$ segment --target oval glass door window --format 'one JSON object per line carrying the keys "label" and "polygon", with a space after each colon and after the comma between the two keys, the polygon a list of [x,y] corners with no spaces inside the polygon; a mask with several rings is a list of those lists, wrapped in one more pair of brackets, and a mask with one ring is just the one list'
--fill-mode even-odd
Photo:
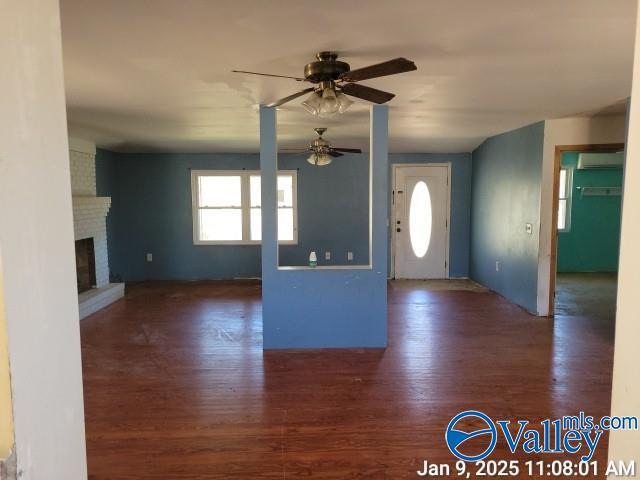
{"label": "oval glass door window", "polygon": [[411,197],[409,215],[409,229],[411,246],[415,255],[419,258],[424,257],[428,250],[430,242],[432,226],[432,206],[429,191],[425,181],[419,181],[414,187]]}

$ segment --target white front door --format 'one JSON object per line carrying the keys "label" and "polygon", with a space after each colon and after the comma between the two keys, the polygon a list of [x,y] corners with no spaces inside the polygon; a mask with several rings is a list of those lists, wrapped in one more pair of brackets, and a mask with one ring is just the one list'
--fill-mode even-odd
{"label": "white front door", "polygon": [[449,178],[449,166],[420,165],[422,166],[395,166],[395,181],[393,194],[394,208],[394,224],[392,224],[394,239],[395,278],[414,279],[448,278]]}

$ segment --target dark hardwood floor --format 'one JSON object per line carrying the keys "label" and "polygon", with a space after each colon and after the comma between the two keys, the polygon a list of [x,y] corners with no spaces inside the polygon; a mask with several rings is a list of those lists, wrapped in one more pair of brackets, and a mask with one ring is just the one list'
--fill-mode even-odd
{"label": "dark hardwood floor", "polygon": [[[430,291],[417,284],[389,284],[389,347],[385,350],[262,351],[260,286],[249,284],[202,282],[194,283],[146,283],[128,287],[126,298],[81,322],[88,461],[91,480],[174,479],[413,479],[424,461],[456,463],[443,438],[448,421],[461,410],[478,409],[495,419],[543,420],[584,411],[598,417],[609,413],[613,346],[613,319],[600,317],[558,317],[554,320],[532,316],[493,293],[473,290]],[[500,440],[491,459],[551,459],[568,457],[512,455]],[[606,437],[599,446],[595,457],[602,465],[606,457]]]}

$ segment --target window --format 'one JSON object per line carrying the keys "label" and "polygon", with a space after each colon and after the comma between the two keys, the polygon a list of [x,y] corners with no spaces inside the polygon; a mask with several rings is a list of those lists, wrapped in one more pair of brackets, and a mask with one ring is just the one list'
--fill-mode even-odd
{"label": "window", "polygon": [[[195,244],[258,244],[261,240],[261,180],[259,171],[217,171],[192,171],[193,236]],[[297,213],[296,208],[297,198],[297,171],[279,171],[277,181],[278,217],[278,239],[281,244],[297,244]]]}
{"label": "window", "polygon": [[559,197],[558,210],[558,223],[557,227],[559,232],[565,232],[570,230],[571,218],[571,202],[572,180],[572,169],[563,167],[560,169],[559,186],[559,192],[558,199]]}

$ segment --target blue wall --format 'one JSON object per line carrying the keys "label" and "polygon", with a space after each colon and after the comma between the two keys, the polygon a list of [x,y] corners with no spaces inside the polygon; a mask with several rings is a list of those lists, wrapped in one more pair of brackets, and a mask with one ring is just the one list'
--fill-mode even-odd
{"label": "blue wall", "polygon": [[[297,246],[283,245],[279,247],[279,265],[307,265],[310,251],[317,251],[318,265],[335,264],[369,264],[368,237],[369,233],[368,210],[369,195],[367,182],[362,182],[363,178],[368,178],[368,155],[347,155],[334,159],[330,166],[316,167],[305,161],[307,156],[279,155],[279,169],[298,169],[298,207],[299,237]],[[354,252],[354,262],[347,262],[347,251]],[[327,250],[331,252],[331,260],[326,261],[323,253]]]}
{"label": "blue wall", "polygon": [[613,169],[577,170],[578,152],[563,152],[561,166],[573,168],[573,182],[571,208],[571,222],[569,232],[558,232],[558,245],[557,268],[558,272],[617,272],[619,251],[621,211],[621,196],[580,196],[580,188],[588,186],[600,187],[604,186],[621,187],[623,172],[621,168]]}
{"label": "blue wall", "polygon": [[[537,311],[537,288],[541,178],[543,155],[544,121],[490,138],[472,152],[471,240],[470,245],[470,277],[533,313]],[[533,234],[527,234],[525,226],[527,222],[533,224]],[[496,261],[501,265],[496,272]]]}
{"label": "blue wall", "polygon": [[[255,154],[121,154],[98,149],[96,158],[97,195],[112,197],[112,207],[107,220],[110,266],[112,279],[130,281],[149,279],[192,279],[260,277],[260,246],[216,246],[192,245],[192,231],[190,169],[259,169],[259,156]],[[366,155],[345,155],[326,167],[318,168],[307,164],[304,156],[280,155],[279,169],[298,169],[298,200],[299,240],[298,246],[280,246],[280,265],[305,265],[311,250],[317,250],[320,264],[345,264],[347,251],[354,251],[354,264],[368,263],[368,190],[365,182],[359,180],[368,176],[368,160]],[[450,276],[468,276],[471,169],[470,154],[437,155],[433,154],[390,155],[392,163],[452,163],[452,183]],[[331,250],[331,262],[324,262],[324,250]],[[145,255],[153,252],[153,262],[145,262]]]}

